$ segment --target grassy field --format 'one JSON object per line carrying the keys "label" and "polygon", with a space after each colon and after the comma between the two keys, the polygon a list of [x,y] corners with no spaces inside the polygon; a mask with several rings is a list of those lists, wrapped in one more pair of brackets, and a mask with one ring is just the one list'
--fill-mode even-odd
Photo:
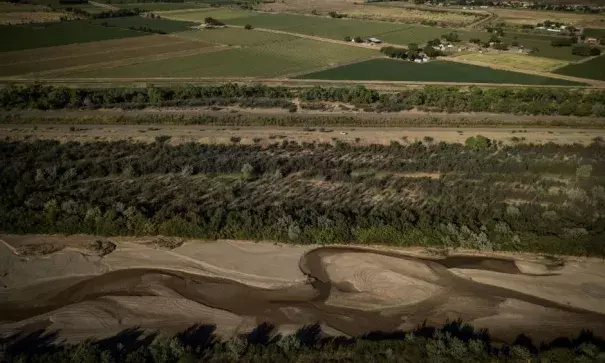
{"label": "grassy field", "polygon": [[130,17],[121,17],[93,20],[91,23],[101,25],[102,23],[106,23],[111,27],[126,29],[130,27],[144,27],[162,31],[166,33],[182,32],[183,31],[188,30],[193,26],[198,25],[192,22],[181,21],[166,19],[160,19],[138,16],[132,16]]}
{"label": "grassy field", "polygon": [[26,12],[41,11],[48,10],[48,8],[42,5],[30,4],[22,4],[6,2],[0,2],[0,13],[19,12]]}
{"label": "grassy field", "polygon": [[567,65],[567,62],[546,58],[532,56],[528,55],[511,53],[471,53],[457,56],[455,57],[464,60],[480,62],[503,66],[525,70],[531,70],[547,72],[560,67]]}
{"label": "grassy field", "polygon": [[382,35],[380,39],[386,42],[396,44],[406,45],[410,43],[416,43],[420,44],[436,38],[439,38],[443,35],[454,32],[458,34],[462,40],[468,40],[472,38],[478,38],[486,40],[489,39],[489,34],[485,32],[475,31],[462,31],[443,28],[419,25],[415,25],[402,30]]}
{"label": "grassy field", "polygon": [[101,70],[88,72],[76,73],[69,76],[80,77],[275,77],[293,73],[306,72],[319,68],[341,63],[367,58],[377,55],[377,51],[366,49],[304,39],[296,39],[288,42],[271,43],[245,48],[238,48],[198,55]]}
{"label": "grassy field", "polygon": [[571,54],[572,47],[553,47],[550,42],[554,39],[558,39],[558,37],[553,37],[516,33],[505,33],[505,37],[502,37],[502,41],[508,44],[511,44],[515,41],[526,48],[536,49],[538,50],[534,55],[536,56],[566,61],[577,61],[583,59],[584,57]]}
{"label": "grassy field", "polygon": [[188,9],[201,8],[207,7],[203,4],[193,3],[175,3],[159,2],[157,3],[138,3],[118,4],[114,5],[123,9],[132,9],[137,8],[148,11],[167,11]]}
{"label": "grassy field", "polygon": [[20,50],[36,48],[97,41],[102,40],[117,39],[124,38],[145,36],[149,34],[116,28],[99,26],[93,23],[82,20],[80,21],[74,21],[50,23],[38,24],[27,24],[7,26],[0,26],[0,52]]}
{"label": "grassy field", "polygon": [[293,36],[260,31],[252,30],[247,30],[240,28],[226,28],[222,29],[202,30],[195,30],[173,34],[188,39],[201,40],[214,43],[239,46],[251,46],[269,43],[290,41],[298,38]]}
{"label": "grassy field", "polygon": [[225,9],[205,9],[200,11],[190,12],[179,12],[163,14],[163,16],[174,19],[203,22],[204,18],[210,16],[229,24],[242,26],[249,24],[255,27],[285,31],[340,40],[347,36],[378,36],[382,34],[408,28],[409,25],[385,22],[350,19],[334,19],[326,17],[284,14],[263,13]]}
{"label": "grassy field", "polygon": [[603,15],[599,14],[586,14],[566,12],[531,10],[522,10],[502,8],[492,8],[488,9],[499,17],[496,21],[516,25],[520,25],[527,24],[534,25],[548,20],[568,24],[572,24],[576,26],[601,27],[605,24],[601,20],[603,19]]}
{"label": "grassy field", "polygon": [[568,81],[501,70],[465,64],[443,61],[434,61],[424,64],[419,64],[411,62],[389,59],[374,59],[363,62],[357,63],[300,76],[297,78],[306,79],[350,80],[410,81],[425,82],[454,82],[477,83],[494,83],[540,85],[573,85],[578,83]]}
{"label": "grassy field", "polygon": [[585,28],[583,32],[583,35],[587,37],[593,37],[603,39],[605,39],[605,29],[591,28]]}
{"label": "grassy field", "polygon": [[101,63],[160,55],[175,52],[179,52],[204,48],[211,46],[212,44],[198,41],[193,41],[162,35],[153,35],[153,36],[104,41],[91,43],[70,45],[36,49],[14,52],[0,53],[0,76],[9,76],[90,65],[96,65]]}
{"label": "grassy field", "polygon": [[557,70],[554,73],[578,77],[601,80],[605,81],[605,55],[603,55],[579,64],[572,64]]}

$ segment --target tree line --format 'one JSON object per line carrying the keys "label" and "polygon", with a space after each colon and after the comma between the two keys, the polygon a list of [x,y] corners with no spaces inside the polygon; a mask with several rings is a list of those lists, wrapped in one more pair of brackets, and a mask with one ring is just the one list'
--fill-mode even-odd
{"label": "tree line", "polygon": [[[56,141],[0,142],[0,230],[11,233],[51,233],[109,235],[165,235],[215,239],[219,238],[281,241],[296,243],[382,243],[401,246],[418,245],[452,248],[461,247],[485,250],[517,250],[548,253],[605,256],[605,190],[600,182],[605,175],[605,147],[599,140],[589,146],[552,144],[504,146],[477,136],[469,138],[466,145],[438,143],[430,139],[380,145],[359,146],[338,141],[334,144],[300,143],[285,140],[267,145],[239,145],[236,137],[232,145],[170,144],[170,137],[159,138],[151,144],[120,142],[61,143]],[[541,178],[545,174],[558,174],[560,179]]]}
{"label": "tree line", "polygon": [[140,329],[129,329],[104,339],[90,340],[79,343],[56,343],[52,334],[44,335],[40,331],[26,335],[23,340],[13,336],[0,341],[3,361],[14,362],[43,363],[81,362],[94,363],[120,362],[139,363],[214,362],[373,362],[504,362],[511,363],[556,362],[600,362],[605,352],[603,340],[586,331],[573,339],[563,338],[535,347],[528,337],[520,334],[518,340],[511,344],[497,344],[491,341],[489,333],[458,321],[452,321],[439,328],[423,326],[409,332],[374,332],[360,337],[323,336],[321,325],[316,324],[303,327],[291,334],[283,335],[275,332],[275,327],[269,323],[261,323],[249,333],[236,335],[228,339],[217,335],[215,325],[195,325],[186,330],[173,335],[144,332]]}
{"label": "tree line", "polygon": [[[304,101],[315,102],[343,102],[371,111],[390,112],[416,108],[421,110],[456,113],[465,112],[509,113],[531,115],[544,115],[605,116],[605,90],[592,90],[553,88],[508,88],[504,87],[484,88],[478,87],[428,86],[408,89],[398,92],[382,92],[361,86],[353,87],[328,87],[294,88],[231,84],[198,86],[188,85],[174,87],[120,88],[107,88],[101,89],[57,87],[36,84],[25,86],[11,86],[0,89],[0,103],[3,109],[24,109],[103,108],[142,108],[152,106],[171,106],[212,105],[216,103],[235,104],[248,100],[259,100],[259,108],[263,103],[278,104],[285,108],[291,108],[291,101],[297,97]],[[274,103],[268,100],[280,100]]]}

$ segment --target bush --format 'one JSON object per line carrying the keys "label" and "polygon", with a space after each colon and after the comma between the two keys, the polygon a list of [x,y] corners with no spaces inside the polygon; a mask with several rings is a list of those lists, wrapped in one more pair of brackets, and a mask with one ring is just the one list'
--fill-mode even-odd
{"label": "bush", "polygon": [[243,27],[247,30],[250,30],[254,28],[249,24],[247,24]]}
{"label": "bush", "polygon": [[490,147],[491,145],[491,140],[481,135],[478,135],[474,137],[469,137],[465,142],[465,146],[475,149],[485,149]]}
{"label": "bush", "polygon": [[345,36],[344,39],[344,41],[349,42],[353,41],[352,40],[350,36]]}

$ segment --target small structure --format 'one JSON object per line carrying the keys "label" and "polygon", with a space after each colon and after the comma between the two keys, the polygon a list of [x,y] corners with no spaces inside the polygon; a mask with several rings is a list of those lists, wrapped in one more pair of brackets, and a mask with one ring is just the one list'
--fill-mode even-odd
{"label": "small structure", "polygon": [[598,39],[593,37],[590,37],[585,39],[585,43],[590,44],[596,44],[598,43]]}
{"label": "small structure", "polygon": [[370,37],[369,39],[368,37],[368,42],[372,43],[373,44],[380,44],[383,42],[379,39],[374,37]]}

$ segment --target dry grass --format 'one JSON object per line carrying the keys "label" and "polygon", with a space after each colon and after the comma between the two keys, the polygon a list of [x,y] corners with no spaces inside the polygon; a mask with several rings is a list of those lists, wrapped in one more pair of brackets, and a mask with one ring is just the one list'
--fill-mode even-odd
{"label": "dry grass", "polygon": [[514,68],[523,70],[527,70],[547,72],[566,65],[569,63],[563,61],[554,59],[538,57],[522,54],[499,52],[494,52],[492,53],[472,53],[456,56],[456,58],[468,61],[479,62]]}
{"label": "dry grass", "polygon": [[398,22],[415,23],[419,23],[424,21],[435,22],[441,24],[447,24],[453,26],[462,26],[470,24],[480,19],[480,15],[474,15],[458,12],[436,11],[428,11],[420,9],[390,6],[358,6],[346,11],[347,15],[351,17],[356,18],[375,20],[382,20]]}
{"label": "dry grass", "polygon": [[37,23],[58,21],[62,17],[69,17],[64,13],[59,12],[41,11],[28,11],[24,12],[0,12],[0,25],[20,24],[25,23]]}
{"label": "dry grass", "polygon": [[563,12],[534,11],[530,10],[519,10],[499,8],[490,8],[491,11],[498,16],[498,22],[503,21],[503,22],[518,25],[529,24],[534,25],[547,20],[571,24],[577,26],[588,26],[601,27],[605,26],[602,15],[596,14],[583,14]]}

